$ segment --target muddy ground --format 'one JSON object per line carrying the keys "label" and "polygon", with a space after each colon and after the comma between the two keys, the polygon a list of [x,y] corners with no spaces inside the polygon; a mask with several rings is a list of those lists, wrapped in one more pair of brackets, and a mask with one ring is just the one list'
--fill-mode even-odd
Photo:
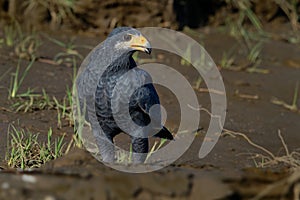
{"label": "muddy ground", "polygon": [[[61,128],[57,128],[57,110],[36,110],[29,112],[14,112],[12,106],[12,100],[8,100],[8,90],[11,78],[10,73],[15,71],[18,61],[14,48],[10,48],[3,45],[0,49],[0,75],[12,70],[0,80],[0,132],[1,136],[0,145],[0,158],[2,162],[0,176],[0,199],[248,199],[265,190],[268,185],[275,183],[282,183],[273,188],[261,199],[291,199],[300,194],[296,192],[300,181],[299,173],[290,183],[288,178],[292,167],[284,164],[269,165],[265,164],[265,168],[257,168],[258,163],[263,161],[259,155],[269,156],[264,152],[250,144],[242,137],[224,132],[217,144],[205,159],[198,159],[198,153],[210,118],[207,113],[201,112],[200,126],[204,128],[186,153],[172,165],[159,171],[146,174],[128,174],[116,171],[104,166],[93,158],[89,153],[80,149],[74,149],[68,154],[47,164],[40,169],[25,171],[10,169],[5,164],[5,155],[7,148],[7,130],[10,123],[38,134],[45,139],[48,130],[51,126],[55,135],[62,135],[66,132],[66,140],[71,139],[74,129],[64,120]],[[238,67],[247,65],[244,46],[222,29],[205,27],[200,29],[194,30],[192,36],[203,44],[208,52],[219,66],[223,55],[236,45],[234,70],[220,67],[220,71],[223,77],[226,89],[228,106],[225,128],[229,130],[243,133],[253,141],[272,152],[277,156],[284,155],[284,148],[278,134],[280,130],[290,152],[299,150],[300,110],[291,111],[283,106],[272,103],[272,99],[276,98],[289,104],[292,102],[296,84],[300,79],[300,52],[299,43],[293,44],[286,41],[287,33],[291,28],[289,24],[281,24],[280,28],[269,25],[265,27],[273,35],[264,41],[261,56],[262,61],[256,68],[267,70],[268,73],[252,73]],[[50,41],[44,34],[67,43],[73,37],[75,44],[93,47],[104,39],[105,35],[95,37],[74,35],[67,33],[60,34],[48,33],[39,34],[43,43],[35,54],[38,58],[26,77],[20,89],[20,93],[26,91],[28,87],[35,88],[35,92],[40,93],[43,88],[48,94],[62,100],[65,95],[67,86],[71,87],[72,81],[73,68],[63,63],[58,65],[52,62],[56,54],[65,50]],[[162,104],[166,106],[168,113],[167,125],[172,131],[178,124],[178,106],[170,93],[159,90]],[[192,69],[187,66],[181,66],[178,57],[165,58],[166,63],[178,69],[193,83],[197,80]],[[202,107],[209,109],[210,103],[207,92],[196,91]],[[84,58],[90,50],[86,47],[80,47],[76,49]],[[22,71],[28,61],[24,58],[21,63]],[[121,143],[124,136],[120,136],[117,140]],[[299,97],[296,104],[300,106]]]}

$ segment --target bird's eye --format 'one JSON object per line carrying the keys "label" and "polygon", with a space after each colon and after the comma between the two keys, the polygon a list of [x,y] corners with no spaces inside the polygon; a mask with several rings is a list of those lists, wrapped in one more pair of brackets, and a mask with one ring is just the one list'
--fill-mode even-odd
{"label": "bird's eye", "polygon": [[132,37],[131,35],[127,34],[125,35],[124,36],[124,40],[126,41],[130,41]]}

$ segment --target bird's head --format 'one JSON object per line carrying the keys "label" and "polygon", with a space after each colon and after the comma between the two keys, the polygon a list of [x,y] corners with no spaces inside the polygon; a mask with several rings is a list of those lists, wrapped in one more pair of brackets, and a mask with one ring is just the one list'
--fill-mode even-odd
{"label": "bird's head", "polygon": [[131,52],[140,51],[150,54],[152,49],[150,44],[148,40],[141,34],[141,32],[133,28],[127,27],[119,27],[117,28],[116,28],[110,33],[108,37],[114,40],[114,47],[119,50]]}

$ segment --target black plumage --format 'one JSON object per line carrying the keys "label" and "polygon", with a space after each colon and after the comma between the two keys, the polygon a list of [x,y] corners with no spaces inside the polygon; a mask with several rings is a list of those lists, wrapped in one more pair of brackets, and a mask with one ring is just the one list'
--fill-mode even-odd
{"label": "black plumage", "polygon": [[[167,129],[161,125],[161,117],[160,110],[156,108],[154,114],[150,113],[152,106],[160,104],[159,98],[152,82],[151,76],[145,71],[138,68],[132,56],[135,51],[143,51],[147,53],[151,53],[151,48],[149,42],[135,29],[127,27],[115,28],[105,41],[94,49],[88,58],[83,64],[83,70],[77,79],[77,89],[81,108],[86,107],[86,112],[91,113],[95,112],[96,115],[87,114],[85,119],[91,123],[100,153],[104,162],[114,162],[114,156],[113,138],[120,133],[124,132],[131,135],[133,155],[133,160],[135,163],[144,161],[148,150],[148,138],[153,132],[156,137],[164,138],[172,140],[173,136]],[[126,105],[129,110],[129,114],[134,123],[142,128],[128,127],[124,131],[120,126],[124,127],[128,124],[121,124],[123,118],[126,123],[128,117],[122,111]],[[125,97],[133,88],[136,88],[130,97],[129,104]],[[151,123],[157,126],[152,126],[147,129],[142,129]],[[116,123],[115,115],[118,115],[119,122]],[[84,101],[87,106],[82,106]],[[126,79],[122,76],[126,74]]]}

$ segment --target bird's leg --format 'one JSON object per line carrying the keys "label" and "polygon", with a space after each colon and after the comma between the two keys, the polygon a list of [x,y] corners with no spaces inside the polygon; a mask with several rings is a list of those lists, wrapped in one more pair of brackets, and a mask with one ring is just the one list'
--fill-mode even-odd
{"label": "bird's leg", "polygon": [[148,142],[148,138],[143,138],[131,137],[132,142],[132,149],[133,153],[132,160],[133,163],[143,163],[145,161],[148,151],[149,146]]}
{"label": "bird's leg", "polygon": [[113,138],[108,134],[106,134],[101,131],[93,129],[94,135],[96,139],[97,147],[98,145],[99,152],[102,158],[102,160],[103,162],[112,163],[115,161],[115,153],[114,149]]}

